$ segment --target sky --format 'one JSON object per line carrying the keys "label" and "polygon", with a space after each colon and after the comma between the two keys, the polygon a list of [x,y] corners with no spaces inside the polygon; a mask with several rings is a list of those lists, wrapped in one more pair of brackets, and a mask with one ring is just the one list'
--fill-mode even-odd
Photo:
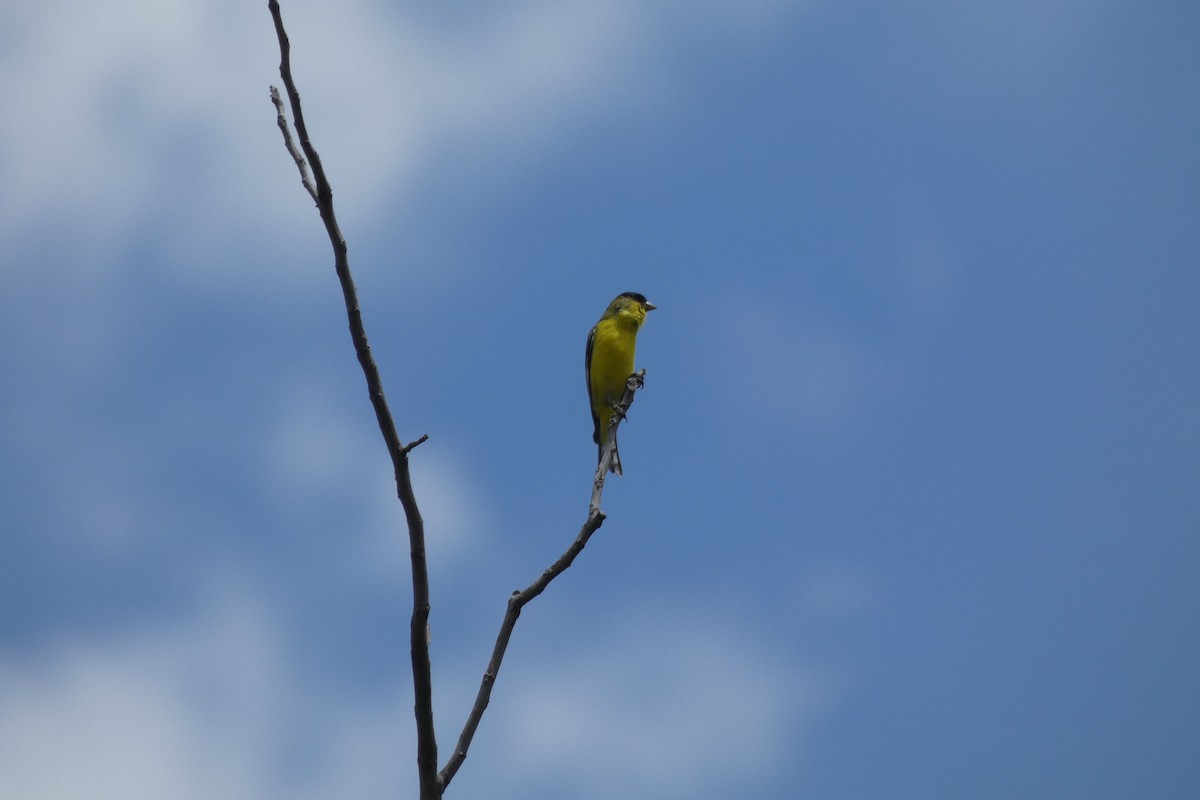
{"label": "sky", "polygon": [[[412,454],[412,476],[429,537],[435,716],[443,764],[468,712],[511,592],[529,583],[569,545],[585,518],[595,456],[581,364],[587,331],[616,293],[641,291],[657,305],[638,341],[647,378],[620,436],[625,475],[605,487],[606,522],[574,565],[523,612],[475,743],[446,797],[603,798],[1191,798],[1200,779],[1200,416],[1200,5],[1162,0],[1014,0],[1008,3],[589,0],[437,3],[282,0],[310,131],[330,178],[372,346],[403,441],[430,435]],[[387,457],[351,346],[327,238],[277,131],[267,88],[278,83],[278,51],[265,1],[52,0],[0,6],[0,571],[0,798],[387,798],[416,796],[407,539]]]}

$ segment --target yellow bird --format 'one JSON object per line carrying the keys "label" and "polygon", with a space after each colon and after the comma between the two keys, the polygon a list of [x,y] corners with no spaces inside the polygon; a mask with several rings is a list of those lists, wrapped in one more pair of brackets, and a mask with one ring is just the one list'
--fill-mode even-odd
{"label": "yellow bird", "polygon": [[[593,441],[598,445],[598,461],[603,455],[603,445],[607,438],[614,405],[622,400],[628,379],[634,371],[636,339],[639,330],[646,318],[647,312],[656,308],[641,293],[626,292],[616,297],[590,332],[587,340],[585,365],[588,391],[594,427]],[[613,456],[609,469],[619,476],[623,473],[614,441]]]}

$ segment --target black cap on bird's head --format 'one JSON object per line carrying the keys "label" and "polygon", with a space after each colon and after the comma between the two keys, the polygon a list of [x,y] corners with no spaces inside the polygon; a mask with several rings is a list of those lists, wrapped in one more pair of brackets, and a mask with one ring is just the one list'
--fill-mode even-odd
{"label": "black cap on bird's head", "polygon": [[647,311],[656,309],[656,306],[648,301],[646,297],[643,294],[634,292],[625,292],[618,296],[618,298],[624,297],[634,300],[643,306]]}

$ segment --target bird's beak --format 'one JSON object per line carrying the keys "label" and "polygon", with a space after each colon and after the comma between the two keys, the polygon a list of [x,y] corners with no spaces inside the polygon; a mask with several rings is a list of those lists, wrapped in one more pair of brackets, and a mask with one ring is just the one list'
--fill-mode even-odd
{"label": "bird's beak", "polygon": [[647,301],[643,305],[646,311],[656,310],[656,306],[654,304]]}

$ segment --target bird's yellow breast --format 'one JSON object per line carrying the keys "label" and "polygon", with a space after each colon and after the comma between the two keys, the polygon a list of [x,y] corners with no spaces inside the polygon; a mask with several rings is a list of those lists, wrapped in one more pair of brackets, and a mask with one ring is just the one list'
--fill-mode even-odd
{"label": "bird's yellow breast", "polygon": [[612,318],[602,319],[595,328],[589,372],[592,405],[599,427],[598,433],[601,440],[606,439],[609,420],[612,414],[610,405],[620,401],[624,393],[627,380],[634,370],[635,360],[636,337],[639,326],[635,318],[617,316]]}
{"label": "bird's yellow breast", "polygon": [[601,322],[597,327],[593,350],[591,368],[591,382],[594,400],[598,402],[615,402],[620,400],[628,377],[634,371],[636,338],[636,327],[622,325],[616,320]]}

